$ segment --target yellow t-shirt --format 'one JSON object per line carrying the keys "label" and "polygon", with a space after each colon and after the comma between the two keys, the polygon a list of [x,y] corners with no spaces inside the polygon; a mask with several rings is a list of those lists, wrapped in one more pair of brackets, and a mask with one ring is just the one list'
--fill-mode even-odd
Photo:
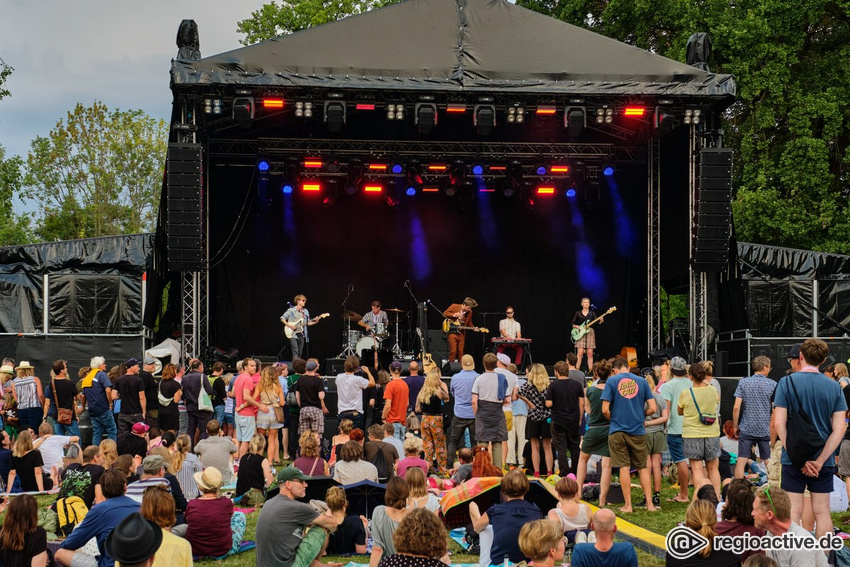
{"label": "yellow t-shirt", "polygon": [[720,433],[719,420],[710,426],[704,425],[699,421],[699,415],[691,395],[692,390],[703,416],[716,416],[718,403],[716,390],[706,383],[704,387],[688,388],[681,392],[677,407],[684,408],[682,427],[682,438],[704,438],[719,437]]}

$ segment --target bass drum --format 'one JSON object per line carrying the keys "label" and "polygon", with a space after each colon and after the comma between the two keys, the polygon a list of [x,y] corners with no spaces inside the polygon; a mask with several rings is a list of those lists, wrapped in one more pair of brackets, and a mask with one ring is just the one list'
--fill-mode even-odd
{"label": "bass drum", "polygon": [[380,345],[376,339],[376,338],[370,336],[366,336],[359,339],[356,344],[355,353],[361,354],[365,349],[370,351],[377,348],[380,348]]}
{"label": "bass drum", "polygon": [[358,342],[362,335],[361,331],[353,330],[349,330],[347,336],[347,344],[348,348],[352,348],[352,349],[356,348]]}

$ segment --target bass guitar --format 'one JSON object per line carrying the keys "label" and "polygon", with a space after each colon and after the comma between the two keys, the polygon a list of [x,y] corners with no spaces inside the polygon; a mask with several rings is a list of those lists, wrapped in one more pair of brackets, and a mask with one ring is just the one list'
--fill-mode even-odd
{"label": "bass guitar", "polygon": [[476,332],[487,333],[491,332],[487,328],[483,327],[463,326],[453,322],[449,319],[445,319],[442,325],[442,329],[444,333],[458,332],[462,330],[470,330]]}
{"label": "bass guitar", "polygon": [[[298,333],[302,332],[307,321],[304,319],[303,314],[299,313],[299,317],[297,320],[289,322],[295,324],[295,329],[291,328],[285,320],[281,316],[281,322],[283,322],[285,326],[284,328],[285,336],[290,339],[294,337]],[[309,320],[310,323],[319,321],[320,319],[328,317],[330,313],[324,313],[315,317],[314,317]]]}
{"label": "bass guitar", "polygon": [[437,364],[433,360],[432,356],[427,352],[423,335],[420,329],[417,326],[416,332],[419,337],[422,356],[422,365],[424,370],[425,376],[433,369],[437,368]]}
{"label": "bass guitar", "polygon": [[575,343],[587,334],[591,326],[592,326],[608,315],[617,310],[616,306],[612,307],[602,315],[591,321],[582,323],[578,328],[573,328],[571,331],[572,342]]}

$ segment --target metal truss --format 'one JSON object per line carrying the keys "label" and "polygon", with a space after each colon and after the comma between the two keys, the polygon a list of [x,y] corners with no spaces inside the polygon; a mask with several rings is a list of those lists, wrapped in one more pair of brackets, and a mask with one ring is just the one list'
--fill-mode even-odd
{"label": "metal truss", "polygon": [[661,282],[661,262],[660,251],[661,247],[660,230],[661,224],[660,201],[660,174],[661,168],[660,139],[653,138],[648,141],[647,147],[648,155],[648,172],[647,211],[648,215],[647,232],[647,339],[646,346],[648,351],[654,351],[660,349],[662,344],[663,325],[661,315],[661,300],[660,296]]}
{"label": "metal truss", "polygon": [[570,143],[478,142],[387,140],[343,140],[304,138],[261,138],[257,140],[241,140],[235,139],[211,140],[209,146],[210,157],[254,160],[260,154],[273,160],[274,156],[279,155],[315,153],[334,156],[357,155],[410,157],[417,156],[436,156],[448,158],[484,158],[488,159],[511,158],[578,159],[599,160],[612,159],[618,162],[645,162],[647,151],[645,147],[623,146],[607,143],[592,144]]}
{"label": "metal truss", "polygon": [[[691,340],[692,351],[691,355],[693,360],[706,360],[708,355],[707,296],[707,277],[706,273],[695,271],[692,266],[689,270],[689,328]],[[691,229],[689,233],[689,255],[693,257],[694,241],[693,220],[696,216],[697,202],[697,157],[700,147],[700,140],[696,127],[691,125],[689,136],[689,205]]]}

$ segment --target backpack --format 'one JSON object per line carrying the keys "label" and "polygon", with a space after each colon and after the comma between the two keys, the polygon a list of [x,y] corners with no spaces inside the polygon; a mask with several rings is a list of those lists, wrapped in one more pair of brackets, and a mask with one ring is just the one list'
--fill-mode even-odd
{"label": "backpack", "polygon": [[391,474],[392,468],[388,463],[382,449],[382,445],[387,445],[384,443],[373,442],[372,443],[376,445],[377,449],[376,453],[370,461],[377,469],[378,477],[379,482],[384,483],[388,480]]}
{"label": "backpack", "polygon": [[88,509],[82,499],[77,496],[70,496],[68,497],[59,499],[53,504],[52,509],[56,512],[58,520],[58,532],[67,537],[73,530],[86,516]]}

